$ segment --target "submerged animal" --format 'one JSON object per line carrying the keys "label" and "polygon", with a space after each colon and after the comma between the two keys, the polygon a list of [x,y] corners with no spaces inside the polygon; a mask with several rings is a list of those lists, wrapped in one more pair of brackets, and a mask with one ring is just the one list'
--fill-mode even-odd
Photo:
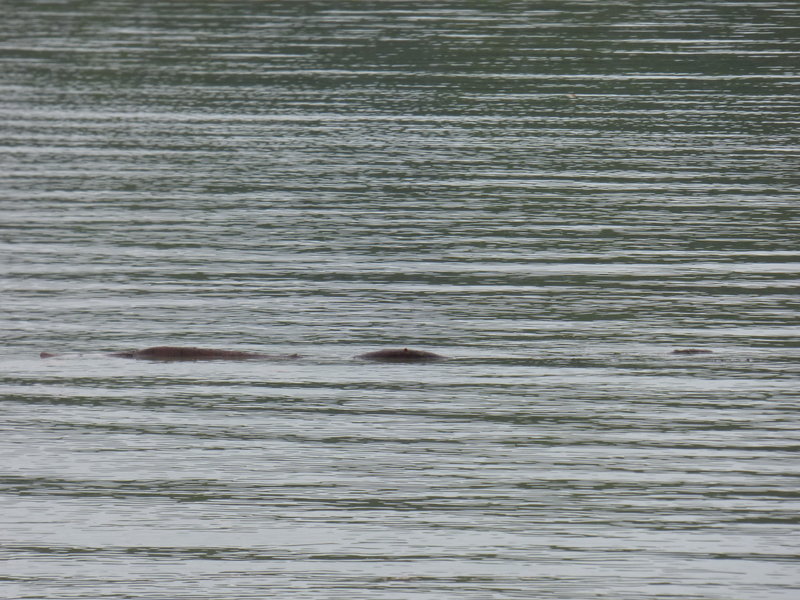
{"label": "submerged animal", "polygon": [[357,358],[379,362],[430,362],[444,359],[445,357],[431,352],[404,348],[400,349],[385,349],[364,354],[357,356]]}
{"label": "submerged animal", "polygon": [[[107,356],[142,360],[161,361],[193,361],[216,360],[260,360],[293,359],[300,358],[299,354],[279,355],[272,355],[254,352],[213,349],[194,347],[166,346],[157,346],[143,349],[108,353]],[[446,358],[431,352],[403,348],[401,349],[386,349],[363,354],[355,358],[379,362],[411,363],[430,362]],[[42,351],[40,358],[52,358],[60,355]]]}
{"label": "submerged animal", "polygon": [[[159,346],[136,351],[114,353],[110,355],[128,358],[151,360],[175,361],[218,360],[246,360],[276,358],[276,356],[253,352],[212,349],[193,347]],[[283,356],[282,358],[295,358],[299,355]]]}
{"label": "submerged animal", "polygon": [[[298,354],[286,355],[270,355],[261,353],[190,347],[166,346],[157,346],[143,349],[110,353],[107,356],[144,360],[163,361],[191,361],[214,360],[247,360],[270,359],[286,359],[299,358]],[[57,354],[42,352],[39,357],[48,358],[58,356]]]}
{"label": "submerged animal", "polygon": [[[143,349],[108,353],[107,356],[143,360],[162,361],[249,360],[283,360],[300,358],[299,354],[272,355],[254,352],[193,347],[169,346],[156,346]],[[417,363],[444,360],[444,356],[431,352],[406,348],[398,349],[384,349],[359,355],[354,358],[371,361],[390,363]],[[690,355],[697,354],[711,354],[712,350],[695,348],[673,349],[672,354]],[[40,358],[44,359],[60,356],[59,354],[47,352],[40,352]]]}

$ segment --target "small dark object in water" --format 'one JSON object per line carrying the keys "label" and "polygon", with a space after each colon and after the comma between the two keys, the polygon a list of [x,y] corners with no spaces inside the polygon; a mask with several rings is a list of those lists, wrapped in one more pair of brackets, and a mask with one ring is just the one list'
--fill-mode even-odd
{"label": "small dark object in water", "polygon": [[446,357],[430,352],[404,348],[400,349],[387,349],[371,352],[357,356],[357,358],[380,362],[429,362],[443,359]]}
{"label": "small dark object in water", "polygon": [[672,354],[704,354],[713,353],[713,351],[705,349],[700,349],[690,348],[688,349],[676,349],[672,351]]}

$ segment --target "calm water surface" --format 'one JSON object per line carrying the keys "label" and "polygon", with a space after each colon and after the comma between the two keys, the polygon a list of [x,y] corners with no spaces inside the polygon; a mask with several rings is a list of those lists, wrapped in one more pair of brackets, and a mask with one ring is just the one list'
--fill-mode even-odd
{"label": "calm water surface", "polygon": [[[4,2],[0,33],[0,247],[2,267],[0,596],[11,599],[415,599],[474,598],[790,600],[798,597],[799,312],[798,201],[800,10],[795,2],[136,2]],[[297,361],[166,363],[123,360],[103,353],[165,344],[302,354]],[[351,358],[370,349],[419,347],[452,357],[434,365],[376,365]],[[708,348],[712,355],[672,355],[673,348]],[[39,351],[66,353],[41,361]]]}

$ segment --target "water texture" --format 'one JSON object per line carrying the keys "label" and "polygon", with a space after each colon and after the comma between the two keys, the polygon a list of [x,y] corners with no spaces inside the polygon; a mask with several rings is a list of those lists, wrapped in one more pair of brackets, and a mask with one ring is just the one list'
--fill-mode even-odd
{"label": "water texture", "polygon": [[[4,2],[0,30],[0,411],[0,597],[21,599],[433,599],[794,600],[800,586],[798,536],[800,264],[798,203],[800,8],[795,2],[288,2]],[[165,344],[302,355],[297,361],[155,362],[109,357],[105,353]],[[408,346],[447,355],[450,360],[428,364],[374,364],[352,357],[373,349]],[[712,350],[707,354],[671,354],[676,347]],[[42,361],[40,351],[64,354]]]}

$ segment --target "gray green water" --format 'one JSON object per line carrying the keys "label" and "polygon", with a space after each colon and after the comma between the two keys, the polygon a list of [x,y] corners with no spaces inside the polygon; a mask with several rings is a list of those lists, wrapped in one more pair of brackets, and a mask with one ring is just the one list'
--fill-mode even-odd
{"label": "gray green water", "polygon": [[[4,2],[0,29],[0,234],[1,282],[0,596],[10,599],[564,599],[794,600],[798,587],[800,262],[798,204],[800,8],[795,2],[117,2]],[[155,363],[107,357],[103,352],[172,344],[303,354],[296,362]],[[453,358],[427,365],[374,365],[351,359],[363,351],[396,346],[422,347]],[[713,355],[669,354],[683,347],[712,349]],[[40,361],[40,350],[69,353]]]}

